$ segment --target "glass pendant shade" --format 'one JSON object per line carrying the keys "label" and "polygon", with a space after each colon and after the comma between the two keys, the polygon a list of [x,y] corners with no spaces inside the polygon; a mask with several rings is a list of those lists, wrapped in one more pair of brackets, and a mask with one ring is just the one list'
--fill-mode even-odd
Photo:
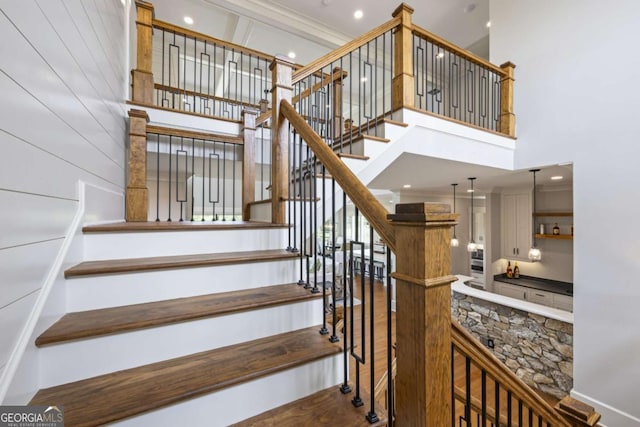
{"label": "glass pendant shade", "polygon": [[529,250],[528,255],[528,259],[533,262],[536,262],[541,261],[541,250],[536,247],[531,247]]}
{"label": "glass pendant shade", "polygon": [[[453,236],[450,243],[451,247],[458,247],[459,245],[459,240],[457,239],[456,232],[456,227],[454,224],[453,231]],[[451,184],[453,188],[453,212],[455,215],[456,211],[456,186],[459,184],[455,183],[457,184]]]}
{"label": "glass pendant shade", "polygon": [[[536,247],[535,228],[535,221],[533,224],[533,238],[532,245],[528,253],[528,259],[532,262],[537,262],[541,261],[542,255],[540,249]],[[541,169],[533,169],[529,171],[533,173],[533,212],[536,213],[536,173]]]}
{"label": "glass pendant shade", "polygon": [[471,184],[471,207],[470,224],[471,236],[470,241],[467,246],[467,252],[475,252],[477,249],[477,245],[474,240],[474,194],[473,183],[476,178],[474,177],[472,178],[468,178]]}

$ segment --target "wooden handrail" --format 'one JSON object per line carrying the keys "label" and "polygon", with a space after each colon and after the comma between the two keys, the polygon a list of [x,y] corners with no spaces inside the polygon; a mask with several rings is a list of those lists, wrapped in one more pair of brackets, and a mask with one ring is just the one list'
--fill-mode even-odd
{"label": "wooden handrail", "polygon": [[505,367],[495,356],[457,322],[452,319],[452,342],[459,351],[470,358],[479,367],[523,401],[532,409],[543,417],[546,421],[558,426],[567,427],[571,426],[565,419],[560,416],[552,406],[543,399],[510,370]]}
{"label": "wooden handrail", "polygon": [[225,98],[213,95],[189,90],[172,86],[165,85],[158,83],[154,83],[154,89],[158,90],[167,91],[173,94],[185,95],[191,97],[196,96],[202,98],[210,99],[216,101],[227,102],[245,107],[248,107],[257,109],[261,108],[259,104],[253,104],[245,102],[238,100],[234,100],[229,98]]}
{"label": "wooden handrail", "polygon": [[303,117],[298,114],[289,102],[283,100],[280,104],[281,115],[285,117],[304,140],[327,170],[373,227],[384,242],[392,251],[396,252],[396,243],[394,230],[387,219],[388,212],[378,200],[341,160],[313,129],[307,124]]}
{"label": "wooden handrail", "polygon": [[196,139],[206,141],[230,143],[240,145],[244,144],[243,138],[240,136],[236,136],[204,132],[178,128],[171,128],[153,125],[147,125],[146,130],[146,134],[154,134],[179,137]]}
{"label": "wooden handrail", "polygon": [[229,42],[225,41],[185,28],[174,25],[161,20],[153,19],[153,27],[158,29],[167,31],[193,38],[210,42],[233,49],[239,53],[244,53],[256,56],[270,62],[274,59],[274,56],[269,55],[262,52]]}
{"label": "wooden handrail", "polygon": [[506,76],[505,71],[499,67],[467,50],[460,47],[426,30],[414,24],[413,25],[413,33],[424,38],[437,45],[453,52],[473,62],[494,72],[502,77]]}
{"label": "wooden handrail", "polygon": [[292,80],[292,84],[294,84],[323,68],[349,53],[371,41],[390,30],[400,25],[400,18],[394,18],[343,45],[324,56],[313,61],[307,65],[294,72]]}
{"label": "wooden handrail", "polygon": [[301,100],[307,97],[329,84],[347,77],[347,71],[337,70],[331,74],[325,75],[321,82],[316,83],[310,88],[308,88],[292,98],[292,104],[295,104]]}

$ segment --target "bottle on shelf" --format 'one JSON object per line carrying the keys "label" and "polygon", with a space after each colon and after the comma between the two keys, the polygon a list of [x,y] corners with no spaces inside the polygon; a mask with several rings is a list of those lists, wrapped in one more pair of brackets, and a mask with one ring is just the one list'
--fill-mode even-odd
{"label": "bottle on shelf", "polygon": [[520,278],[520,272],[519,267],[517,262],[516,261],[514,266],[513,273],[513,278],[517,279]]}
{"label": "bottle on shelf", "polygon": [[575,235],[574,234],[574,227],[572,223],[571,228],[571,236]]}
{"label": "bottle on shelf", "polygon": [[540,223],[539,226],[539,234],[544,235],[545,233],[545,227],[544,223]]}
{"label": "bottle on shelf", "polygon": [[508,265],[506,271],[506,277],[509,278],[513,278],[513,271],[511,266],[510,261],[508,261]]}
{"label": "bottle on shelf", "polygon": [[555,223],[554,227],[553,228],[553,235],[558,235],[560,234],[560,230],[558,224],[559,223]]}

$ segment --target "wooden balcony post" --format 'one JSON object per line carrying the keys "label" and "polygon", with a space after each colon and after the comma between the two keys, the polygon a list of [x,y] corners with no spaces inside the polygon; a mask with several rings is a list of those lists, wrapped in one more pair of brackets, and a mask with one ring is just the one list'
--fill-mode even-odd
{"label": "wooden balcony post", "polygon": [[514,84],[514,70],[516,66],[510,62],[506,62],[500,66],[506,74],[501,80],[501,99],[500,128],[500,132],[511,137],[515,137],[515,116],[513,106]]}
{"label": "wooden balcony post", "polygon": [[280,101],[284,99],[291,103],[292,95],[292,79],[293,63],[288,58],[281,56],[276,56],[269,67],[272,73],[272,87],[271,91],[272,99],[272,165],[272,224],[285,224],[286,218],[286,201],[289,197],[288,190],[289,134],[289,121],[280,114]]}
{"label": "wooden balcony post", "polygon": [[396,280],[397,304],[396,323],[397,345],[396,409],[397,415],[396,426],[445,426],[451,423],[451,296],[450,284],[457,279],[450,275],[450,230],[457,222],[458,214],[452,214],[448,204],[415,203],[396,205],[396,213],[388,216],[395,231],[396,241],[396,272],[392,275]]}
{"label": "wooden balcony post", "polygon": [[148,104],[153,104],[153,89],[154,83],[152,71],[152,29],[154,13],[154,9],[152,4],[148,2],[140,0],[136,0],[136,6],[137,18],[136,22],[137,38],[137,59],[136,68],[131,71],[132,101]]}
{"label": "wooden balcony post", "polygon": [[149,119],[146,111],[132,109],[129,112],[129,142],[128,165],[128,177],[126,193],[126,221],[131,222],[147,222],[148,212],[147,164],[147,142],[146,127]]}
{"label": "wooden balcony post", "polygon": [[401,108],[414,106],[414,93],[413,56],[412,15],[415,10],[405,3],[401,3],[392,14],[394,18],[399,16],[401,20],[401,24],[395,31],[394,56],[394,67],[392,85],[392,110],[394,111]]}
{"label": "wooden balcony post", "polygon": [[244,139],[243,152],[243,163],[242,167],[243,173],[243,181],[242,204],[243,220],[250,221],[250,203],[255,201],[255,148],[256,118],[259,112],[255,109],[245,108],[243,111],[243,135]]}

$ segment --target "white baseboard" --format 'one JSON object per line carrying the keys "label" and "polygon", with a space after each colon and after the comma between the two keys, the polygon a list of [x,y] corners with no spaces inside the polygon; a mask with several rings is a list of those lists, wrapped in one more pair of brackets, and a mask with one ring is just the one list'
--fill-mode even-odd
{"label": "white baseboard", "polygon": [[573,397],[585,403],[594,407],[597,412],[601,414],[602,417],[599,423],[600,426],[605,427],[640,427],[640,419],[632,415],[619,410],[609,405],[594,399],[581,393],[572,390],[570,394]]}

